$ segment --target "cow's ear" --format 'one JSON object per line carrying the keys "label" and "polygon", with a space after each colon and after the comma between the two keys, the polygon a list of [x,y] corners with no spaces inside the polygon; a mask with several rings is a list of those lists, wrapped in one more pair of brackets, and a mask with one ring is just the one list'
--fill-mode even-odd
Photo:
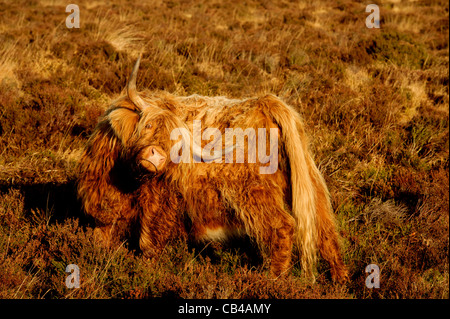
{"label": "cow's ear", "polygon": [[139,114],[127,108],[118,108],[109,113],[108,117],[112,128],[115,134],[121,141],[124,146],[126,145],[133,134],[137,124],[139,120]]}

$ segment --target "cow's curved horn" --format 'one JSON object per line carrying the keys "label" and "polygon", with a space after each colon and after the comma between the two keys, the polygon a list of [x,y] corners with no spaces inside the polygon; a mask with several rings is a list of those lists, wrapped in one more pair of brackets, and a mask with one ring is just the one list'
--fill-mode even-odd
{"label": "cow's curved horn", "polygon": [[140,54],[134,66],[127,85],[127,93],[128,97],[140,111],[143,111],[147,106],[147,105],[143,99],[141,98],[137,92],[136,87],[136,80],[141,58]]}

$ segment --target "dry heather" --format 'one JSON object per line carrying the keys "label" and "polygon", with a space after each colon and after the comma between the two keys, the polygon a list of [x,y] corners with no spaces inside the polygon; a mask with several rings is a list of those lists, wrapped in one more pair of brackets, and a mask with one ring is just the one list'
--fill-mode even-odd
{"label": "dry heather", "polygon": [[[353,0],[330,1],[209,1],[205,0],[130,2],[79,1],[81,26],[78,30],[65,28],[65,1],[25,1],[0,1],[0,298],[142,298],[161,297],[204,298],[449,298],[449,274],[448,256],[449,242],[449,88],[448,1],[380,1],[381,29],[365,28],[365,5]],[[351,279],[347,285],[334,285],[328,280],[329,270],[322,261],[318,264],[316,285],[302,282],[297,264],[289,278],[271,282],[260,258],[251,254],[251,243],[246,242],[224,247],[192,247],[182,242],[169,246],[159,260],[146,262],[131,242],[106,250],[93,244],[92,222],[82,214],[75,193],[75,167],[83,146],[104,109],[123,89],[137,55],[142,49],[143,55],[138,87],[184,94],[225,95],[239,98],[273,92],[300,111],[311,136],[315,158],[329,185]],[[69,289],[64,285],[66,264],[76,263],[81,271],[81,289]],[[381,289],[367,289],[365,267],[373,262],[381,268]]]}

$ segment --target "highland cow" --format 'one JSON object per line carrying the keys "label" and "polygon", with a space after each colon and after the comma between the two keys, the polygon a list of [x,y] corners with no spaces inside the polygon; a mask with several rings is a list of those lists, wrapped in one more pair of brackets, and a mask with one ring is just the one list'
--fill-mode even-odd
{"label": "highland cow", "polygon": [[[127,96],[120,98],[113,102],[100,119],[88,141],[77,168],[78,172],[77,191],[85,213],[93,218],[96,226],[94,233],[97,240],[108,246],[127,239],[140,232],[146,239],[141,248],[147,256],[156,255],[170,238],[186,237],[184,225],[184,203],[180,194],[174,186],[161,176],[160,170],[165,163],[164,151],[159,147],[147,147],[141,152],[136,153],[136,149],[140,145],[136,142],[137,134],[136,129],[142,114],[139,104],[141,98],[136,94],[135,81],[130,80],[127,89]],[[154,105],[152,111],[156,113],[163,110],[174,110],[171,104],[158,103],[158,107]],[[198,157],[199,146],[193,145],[193,151]],[[213,160],[218,157],[206,156],[206,159]],[[185,141],[189,140],[191,136],[184,136]],[[146,128],[154,131],[155,127],[150,128],[148,124]],[[133,137],[135,144],[129,143]],[[145,139],[141,139],[140,143],[145,143]],[[126,156],[132,154],[132,159]]]}
{"label": "highland cow", "polygon": [[[137,94],[135,82],[139,63],[139,59],[134,68],[127,87],[127,96],[116,100],[102,118],[89,141],[79,166],[80,173],[78,191],[86,212],[96,219],[96,233],[109,244],[139,228],[139,245],[145,256],[150,257],[157,255],[170,239],[187,235],[184,223],[187,219],[190,225],[189,234],[196,241],[222,241],[231,236],[247,234],[253,239],[270,262],[272,275],[276,277],[287,273],[290,267],[294,242],[300,252],[302,268],[311,275],[318,249],[323,258],[330,263],[332,279],[341,281],[347,279],[347,272],[339,253],[338,238],[334,224],[329,195],[323,178],[311,157],[303,124],[297,112],[274,96],[269,95],[258,99],[234,100],[221,97],[204,97],[200,96],[178,97],[165,93]],[[278,169],[272,174],[260,174],[261,163],[249,161],[249,148],[256,142],[246,133],[249,127],[259,132],[261,128],[276,130],[280,141],[273,146],[269,138],[265,141],[266,149],[277,156]],[[227,128],[245,128],[234,135],[229,135],[224,152],[211,155],[205,147],[208,134],[206,129],[200,145],[194,141],[194,121],[198,121],[208,128],[215,128],[224,133]],[[174,163],[168,158],[177,142],[170,139],[175,131],[181,138],[181,143],[192,151],[192,161]],[[233,156],[233,164],[221,163],[222,156]],[[245,159],[236,159],[239,150]]]}
{"label": "highland cow", "polygon": [[[216,97],[205,97],[196,95],[185,97],[174,96],[166,93],[138,94],[135,85],[139,59],[134,68],[128,84],[128,102],[134,103],[140,117],[132,122],[135,129],[127,141],[124,156],[131,163],[141,162],[151,175],[157,171],[165,186],[169,184],[182,199],[183,207],[192,226],[188,234],[196,241],[223,241],[232,236],[245,234],[254,240],[270,263],[271,275],[276,277],[287,273],[290,268],[294,244],[299,250],[302,269],[310,276],[316,261],[317,249],[330,265],[332,278],[341,281],[347,279],[347,270],[341,259],[329,194],[322,175],[316,166],[308,149],[308,142],[302,121],[298,113],[275,96],[269,95],[259,98],[239,100]],[[272,174],[260,174],[260,163],[254,163],[245,158],[240,163],[235,160],[240,148],[247,156],[250,148],[255,142],[248,136],[243,136],[244,132],[229,136],[224,146],[236,143],[233,147],[229,146],[217,156],[209,154],[204,148],[208,142],[202,138],[201,145],[193,141],[195,120],[207,128],[216,128],[224,135],[226,128],[262,129],[277,129],[279,141],[273,145],[266,136],[257,138],[265,138],[266,149],[277,147],[269,153],[278,155],[278,169]],[[163,215],[161,220],[146,220],[146,213],[142,212],[141,219],[140,247],[146,255],[155,254],[155,244],[161,248],[171,235],[163,232],[177,226],[167,224]],[[192,160],[175,163],[168,156],[179,141],[172,140],[174,131],[184,145],[192,145]],[[234,158],[233,164],[222,163],[219,155],[228,156],[232,151]],[[156,236],[154,222],[167,225]],[[150,198],[148,202],[141,202],[140,206],[154,205]],[[151,159],[157,153],[159,159],[156,163]],[[237,143],[238,139],[247,143]]]}

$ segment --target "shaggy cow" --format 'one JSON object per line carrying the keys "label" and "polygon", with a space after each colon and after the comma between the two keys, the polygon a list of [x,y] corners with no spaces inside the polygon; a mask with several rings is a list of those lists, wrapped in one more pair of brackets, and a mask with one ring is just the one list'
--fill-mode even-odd
{"label": "shaggy cow", "polygon": [[[94,219],[96,227],[94,232],[96,239],[108,246],[131,237],[136,231],[144,234],[145,239],[141,244],[141,249],[149,256],[157,254],[170,238],[186,237],[186,233],[183,222],[184,202],[180,194],[173,184],[162,178],[158,171],[164,163],[165,157],[161,155],[163,151],[158,147],[147,147],[143,152],[133,155],[133,159],[127,158],[126,154],[133,153],[138,144],[130,145],[132,137],[136,142],[136,129],[142,114],[138,106],[141,99],[136,93],[135,80],[129,82],[127,89],[128,95],[113,102],[101,118],[89,139],[78,165],[78,195],[81,201],[85,212]],[[173,105],[160,103],[151,110],[156,113],[163,109],[174,111]],[[173,118],[173,125],[184,125],[177,118]],[[218,157],[206,156],[210,161]],[[199,147],[194,147],[193,152],[199,152]],[[191,136],[184,136],[185,141],[189,140]]]}
{"label": "shaggy cow", "polygon": [[[148,160],[162,161],[155,150],[154,156],[146,156],[139,165],[134,165],[124,158],[124,152],[140,118],[140,113],[135,110],[135,106],[126,99],[118,99],[105,113],[101,118],[89,140],[79,162],[78,169],[78,195],[82,202],[85,212],[95,220],[96,226],[94,233],[96,238],[107,246],[131,237],[135,230],[140,231],[141,218],[147,221],[146,224],[152,233],[163,232],[166,238],[185,236],[183,221],[183,202],[176,189],[160,177],[148,175]],[[155,239],[153,249],[158,250],[162,248],[157,245],[163,241]],[[145,168],[146,175],[142,175],[141,168]],[[148,213],[148,209],[152,209],[152,214]],[[166,225],[171,225],[169,229],[165,229]],[[150,251],[151,246],[145,250]],[[153,242],[149,237],[148,242]]]}
{"label": "shaggy cow", "polygon": [[[298,113],[275,96],[269,95],[259,98],[240,100],[233,100],[220,97],[213,98],[200,96],[178,97],[166,93],[138,94],[135,85],[139,63],[138,59],[128,85],[128,99],[120,100],[117,105],[132,103],[136,107],[137,115],[121,129],[127,138],[121,141],[125,148],[123,156],[129,163],[140,163],[150,174],[162,182],[159,186],[166,186],[180,196],[192,226],[190,234],[196,241],[223,240],[236,235],[247,234],[254,240],[270,262],[270,270],[274,277],[285,274],[290,268],[294,242],[299,249],[302,268],[311,276],[316,259],[317,249],[330,265],[332,278],[341,281],[347,279],[347,272],[340,255],[329,195],[326,185],[310,154],[303,123]],[[164,216],[155,214],[157,208],[151,197],[139,203],[146,210],[141,213],[141,230],[140,245],[145,255],[153,255],[170,238],[172,229],[178,225]],[[208,154],[207,144],[210,131],[203,133],[201,144],[193,140],[196,134],[195,123],[199,123],[206,128],[211,128],[225,136],[225,153],[221,152],[222,144],[214,155]],[[258,132],[258,147],[268,149],[270,157],[257,164],[252,157],[257,137],[250,132]],[[268,166],[277,163],[276,169],[266,174],[261,174],[261,168]],[[274,130],[279,135],[274,144],[271,137],[261,133]],[[180,151],[193,151],[187,156],[178,156]],[[226,134],[229,128],[235,128],[234,134]],[[208,146],[215,146],[218,141],[212,141]],[[233,156],[230,162],[229,151],[233,151]],[[163,228],[154,227],[155,221]],[[233,140],[237,147],[233,150]]]}

